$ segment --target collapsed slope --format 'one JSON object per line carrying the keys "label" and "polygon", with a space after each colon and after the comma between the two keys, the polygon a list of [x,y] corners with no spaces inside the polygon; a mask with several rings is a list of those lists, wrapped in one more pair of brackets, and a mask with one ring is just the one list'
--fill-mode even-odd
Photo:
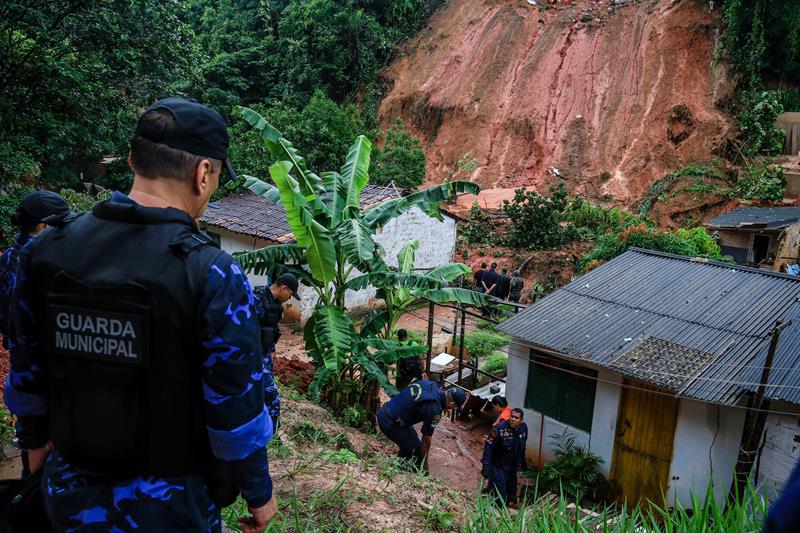
{"label": "collapsed slope", "polygon": [[620,203],[629,204],[640,198],[652,182],[686,163],[714,158],[733,129],[733,121],[725,109],[733,91],[723,66],[714,61],[718,30],[718,11],[709,10],[709,3],[696,0],[655,0],[640,2],[620,0],[577,0],[567,5],[562,1],[543,10],[522,0],[454,0],[431,18],[428,25],[382,74],[387,90],[378,115],[384,127],[399,116],[426,147],[428,181],[438,182],[453,175],[466,153],[477,160],[477,168],[470,177],[486,188],[532,185],[542,191],[562,177],[573,191],[597,199],[610,194]]}

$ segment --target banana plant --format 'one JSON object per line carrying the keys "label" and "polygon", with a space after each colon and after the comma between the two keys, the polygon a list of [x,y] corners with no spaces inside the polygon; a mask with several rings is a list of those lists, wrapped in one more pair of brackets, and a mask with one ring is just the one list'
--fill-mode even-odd
{"label": "banana plant", "polygon": [[[400,297],[403,302],[422,295],[443,299],[453,296],[452,290],[444,287],[447,281],[468,271],[465,265],[450,264],[430,273],[420,274],[403,264],[410,259],[404,256],[398,269],[385,264],[383,248],[374,239],[375,231],[410,209],[418,207],[429,216],[441,219],[439,208],[442,202],[459,194],[480,192],[478,185],[467,181],[454,181],[384,202],[367,210],[361,210],[361,193],[368,183],[372,143],[361,134],[351,146],[341,170],[322,173],[321,177],[308,169],[304,159],[288,140],[258,113],[246,107],[237,107],[234,112],[246,121],[259,135],[273,163],[269,166],[270,182],[251,176],[245,176],[245,185],[253,192],[283,207],[296,242],[237,254],[237,258],[246,270],[261,274],[278,274],[284,271],[294,272],[303,284],[313,288],[318,298],[314,311],[305,324],[303,332],[306,349],[318,366],[312,392],[320,392],[327,382],[335,386],[332,394],[343,394],[347,399],[334,402],[344,407],[349,400],[347,387],[358,388],[358,382],[374,381],[388,391],[393,391],[386,378],[385,366],[401,357],[412,355],[396,342],[386,339],[392,328],[358,329],[345,312],[345,292],[373,285],[393,302]],[[407,245],[407,252],[413,265],[413,252]],[[396,295],[391,290],[406,291]]]}

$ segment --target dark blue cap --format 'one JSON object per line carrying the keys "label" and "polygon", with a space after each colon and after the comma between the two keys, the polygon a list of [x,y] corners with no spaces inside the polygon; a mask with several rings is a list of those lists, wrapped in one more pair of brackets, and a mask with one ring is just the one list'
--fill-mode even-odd
{"label": "dark blue cap", "polygon": [[231,165],[228,158],[229,137],[227,127],[221,115],[214,110],[192,99],[186,99],[178,97],[168,97],[153,104],[145,112],[161,109],[168,110],[175,120],[175,128],[168,131],[154,127],[150,122],[143,122],[140,118],[136,128],[135,134],[153,142],[162,144],[197,155],[209,157],[222,160],[230,178],[236,180],[236,174]]}
{"label": "dark blue cap", "polygon": [[454,387],[446,391],[459,408],[465,403],[466,399],[466,394],[464,390],[458,387]]}
{"label": "dark blue cap", "polygon": [[51,191],[43,190],[38,190],[27,194],[22,199],[15,213],[10,217],[13,224],[18,226],[28,224],[32,224],[45,223],[49,225],[59,225],[71,212],[64,198],[59,194]]}

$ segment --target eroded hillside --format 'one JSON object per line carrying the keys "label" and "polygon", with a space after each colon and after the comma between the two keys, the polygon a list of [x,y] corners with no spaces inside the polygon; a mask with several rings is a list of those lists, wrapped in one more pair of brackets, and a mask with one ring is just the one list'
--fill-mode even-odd
{"label": "eroded hillside", "polygon": [[380,108],[380,120],[384,126],[399,116],[426,146],[428,180],[435,183],[452,176],[467,153],[476,160],[477,170],[458,177],[469,176],[486,188],[531,185],[542,191],[562,176],[572,190],[596,199],[612,195],[617,202],[630,204],[641,197],[652,182],[684,164],[714,158],[732,132],[733,122],[726,109],[732,93],[724,66],[714,60],[718,37],[718,11],[710,10],[710,3],[697,0],[653,0],[649,1],[589,0],[554,4],[543,10],[523,0],[455,0],[432,17],[428,25],[382,74],[388,90]]}

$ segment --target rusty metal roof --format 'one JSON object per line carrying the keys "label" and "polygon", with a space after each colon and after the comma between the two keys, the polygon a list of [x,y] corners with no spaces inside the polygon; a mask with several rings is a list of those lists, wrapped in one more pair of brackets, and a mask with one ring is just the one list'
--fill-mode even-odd
{"label": "rusty metal roof", "polygon": [[707,227],[715,229],[780,229],[800,221],[800,207],[792,206],[785,206],[781,207],[741,207],[713,218],[704,224]]}
{"label": "rusty metal roof", "polygon": [[[228,196],[210,204],[200,219],[201,223],[211,226],[222,228],[235,233],[259,238],[279,243],[285,243],[294,242],[295,238],[285,219],[285,212],[282,206],[274,204],[268,200],[249,191]],[[398,193],[393,188],[367,185],[363,190],[361,196],[362,209],[369,209],[389,199],[398,197]]]}
{"label": "rusty metal roof", "polygon": [[[679,395],[721,404],[735,404],[745,392],[756,390],[769,343],[771,329],[777,320],[790,320],[799,315],[800,278],[767,271],[639,249],[632,249],[556,291],[500,325],[500,329],[535,346],[611,369],[624,375],[669,388]],[[794,323],[781,334],[767,397],[800,404],[800,323]],[[624,360],[626,354],[635,356],[635,361]]]}

